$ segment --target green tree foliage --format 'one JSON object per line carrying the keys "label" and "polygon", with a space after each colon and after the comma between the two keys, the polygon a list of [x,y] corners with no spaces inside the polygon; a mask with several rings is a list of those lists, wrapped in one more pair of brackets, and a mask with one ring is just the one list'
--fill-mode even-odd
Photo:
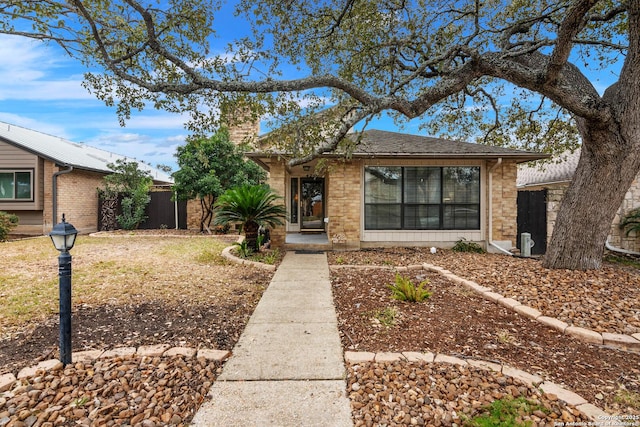
{"label": "green tree foliage", "polygon": [[[252,24],[253,32],[234,41],[217,39],[216,20],[222,4],[213,0],[173,0],[149,6],[136,0],[53,0],[48,2],[9,0],[0,9],[0,32],[54,41],[97,72],[86,74],[86,86],[109,105],[116,105],[121,119],[126,120],[132,111],[147,106],[191,114],[191,128],[212,130],[221,118],[231,124],[233,107],[251,106],[252,115],[272,117],[274,147],[294,152],[289,164],[298,164],[337,146],[352,127],[388,111],[400,122],[420,118],[430,133],[546,151],[561,151],[581,145],[581,160],[562,204],[544,262],[546,267],[578,269],[598,268],[613,217],[633,179],[640,170],[640,42],[640,2],[604,0],[525,1],[521,0],[457,1],[331,0],[316,2],[269,0],[240,0],[236,19],[244,18]],[[606,72],[615,82],[602,90],[598,78]]]}
{"label": "green tree foliage", "polygon": [[208,138],[200,137],[191,137],[184,146],[178,147],[176,155],[179,168],[173,175],[176,193],[181,200],[199,199],[201,206],[200,232],[206,230],[210,232],[210,227],[213,217],[213,206],[219,196],[228,189],[247,184],[259,184],[264,182],[267,174],[257,165],[253,162],[245,161],[241,148],[230,142],[228,131],[224,128]]}
{"label": "green tree foliage", "polygon": [[0,211],[0,242],[6,241],[9,233],[18,225],[19,219],[15,214],[11,214],[6,212]]}
{"label": "green tree foliage", "polygon": [[259,227],[274,227],[278,225],[283,225],[286,212],[285,206],[279,202],[282,198],[273,192],[271,188],[265,185],[245,185],[228,190],[219,197],[215,205],[215,224],[241,223],[248,249],[253,252],[257,249]]}
{"label": "green tree foliage", "polygon": [[137,162],[118,159],[115,163],[111,163],[107,165],[114,173],[104,177],[104,187],[97,190],[102,198],[107,199],[117,197],[121,197],[121,203],[122,213],[116,218],[120,227],[126,230],[132,230],[137,228],[139,224],[146,219],[145,210],[151,199],[149,193],[153,181],[148,172],[139,169]]}

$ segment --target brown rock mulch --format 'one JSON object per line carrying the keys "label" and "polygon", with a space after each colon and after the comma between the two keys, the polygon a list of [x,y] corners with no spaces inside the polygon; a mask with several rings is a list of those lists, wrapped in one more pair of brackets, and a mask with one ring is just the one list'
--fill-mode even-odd
{"label": "brown rock mulch", "polygon": [[[381,352],[424,351],[485,360],[506,364],[539,376],[577,393],[610,413],[640,415],[640,355],[582,342],[520,315],[448,280],[437,273],[422,270],[402,272],[416,283],[427,279],[433,294],[425,303],[409,303],[392,300],[388,285],[394,282],[394,272],[390,269],[339,268],[332,272],[333,289],[343,344],[347,350]],[[496,291],[517,299],[520,294],[528,297],[522,301],[535,307],[533,295],[544,302],[546,291],[534,288],[533,283],[553,282],[553,276],[563,280],[554,288],[556,297],[549,299],[558,303],[577,304],[569,298],[581,294],[576,289],[584,286],[584,276],[593,282],[615,284],[626,293],[617,300],[620,312],[628,314],[624,319],[634,320],[639,302],[637,298],[620,303],[621,299],[630,298],[637,294],[637,273],[608,265],[602,273],[592,272],[586,276],[582,273],[543,271],[536,260],[516,259],[498,255],[461,254],[440,250],[434,257],[428,249],[392,249],[329,253],[330,264],[401,266],[420,264],[426,262],[444,267],[460,276],[490,287],[492,282],[498,283]],[[593,293],[594,309],[584,311],[598,313],[602,322],[635,327],[624,322],[609,322],[604,298],[599,310],[595,307],[599,299]],[[389,383],[378,377],[378,387],[390,387]],[[606,286],[593,286],[600,293]],[[393,390],[403,395],[404,389]]]}
{"label": "brown rock mulch", "polygon": [[221,370],[221,363],[200,358],[179,356],[169,357],[137,356],[133,355],[75,363],[62,368],[62,363],[52,369],[38,371],[35,376],[20,380],[7,392],[0,394],[0,425],[9,427],[36,426],[105,426],[126,425],[150,427],[171,425],[180,426],[187,424],[206,397],[210,387]]}

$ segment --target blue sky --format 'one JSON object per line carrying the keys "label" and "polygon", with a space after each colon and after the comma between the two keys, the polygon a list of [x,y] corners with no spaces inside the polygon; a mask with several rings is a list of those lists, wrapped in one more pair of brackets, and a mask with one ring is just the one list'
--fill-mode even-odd
{"label": "blue sky", "polygon": [[[153,165],[162,164],[171,166],[173,170],[177,169],[175,156],[176,148],[183,143],[189,133],[182,127],[188,117],[154,110],[150,108],[140,112],[134,111],[125,128],[120,126],[114,108],[110,108],[92,95],[81,85],[85,68],[78,62],[68,57],[58,46],[13,36],[0,36],[0,121],[6,122],[97,147],[119,154],[129,156]],[[607,70],[594,75],[594,83],[600,92],[616,77],[617,71]],[[216,28],[225,36],[231,36],[242,28],[235,19],[217,21],[228,28]],[[369,124],[369,128],[397,130],[391,120],[384,118]],[[415,120],[401,130],[408,133],[418,133],[419,122]]]}
{"label": "blue sky", "polygon": [[120,126],[114,108],[110,108],[92,95],[81,85],[85,69],[56,46],[17,37],[1,36],[0,41],[0,97],[0,121],[6,122],[101,148],[115,153],[132,157],[155,166],[159,163],[172,166],[176,170],[174,154],[177,146],[182,144],[188,133],[183,127],[185,117],[149,109],[135,113],[124,128]]}

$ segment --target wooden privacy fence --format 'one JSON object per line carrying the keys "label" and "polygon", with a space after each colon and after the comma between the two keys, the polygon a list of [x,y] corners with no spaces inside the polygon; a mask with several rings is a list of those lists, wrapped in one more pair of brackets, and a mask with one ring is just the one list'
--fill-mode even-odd
{"label": "wooden privacy fence", "polygon": [[[170,191],[150,191],[151,200],[145,211],[146,220],[141,223],[138,227],[140,229],[161,229],[165,228],[174,229],[176,228],[183,229],[187,229],[187,201],[181,201],[175,202],[171,200],[173,193]],[[98,230],[103,231],[113,230],[119,228],[116,219],[117,215],[121,215],[121,196],[116,199],[100,199],[98,210]],[[176,226],[176,213],[177,215],[177,228]]]}

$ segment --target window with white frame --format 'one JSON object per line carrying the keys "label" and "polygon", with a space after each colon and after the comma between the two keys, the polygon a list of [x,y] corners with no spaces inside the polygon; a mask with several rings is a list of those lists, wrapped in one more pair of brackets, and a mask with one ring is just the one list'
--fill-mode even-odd
{"label": "window with white frame", "polygon": [[461,166],[443,167],[421,166],[399,167],[370,166],[365,168],[365,230],[480,230],[480,166]]}
{"label": "window with white frame", "polygon": [[32,171],[26,170],[15,170],[10,171],[4,170],[0,170],[0,200],[32,200],[33,188],[33,175]]}

